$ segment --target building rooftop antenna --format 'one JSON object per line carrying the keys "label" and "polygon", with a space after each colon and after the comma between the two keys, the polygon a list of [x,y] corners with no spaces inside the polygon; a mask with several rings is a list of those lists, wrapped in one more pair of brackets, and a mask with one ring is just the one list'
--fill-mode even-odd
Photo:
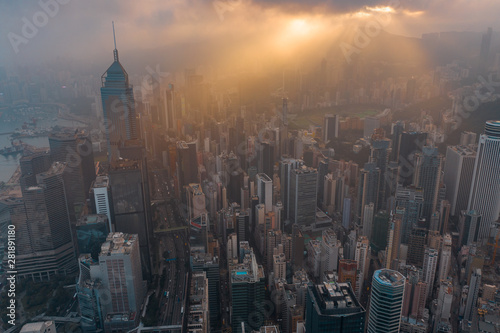
{"label": "building rooftop antenna", "polygon": [[114,44],[114,48],[117,49],[116,44],[116,39],[115,32],[114,21],[112,21],[113,32]]}
{"label": "building rooftop antenna", "polygon": [[112,21],[113,32],[114,44],[114,60],[117,61],[118,61],[118,53],[116,45],[116,39],[115,32],[114,21]]}

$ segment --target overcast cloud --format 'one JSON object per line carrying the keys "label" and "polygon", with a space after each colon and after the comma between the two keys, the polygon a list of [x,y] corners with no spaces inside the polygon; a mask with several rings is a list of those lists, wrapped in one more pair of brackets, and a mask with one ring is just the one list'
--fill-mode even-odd
{"label": "overcast cloud", "polygon": [[[391,13],[391,22],[383,28],[392,33],[419,37],[422,33],[445,31],[485,31],[488,25],[499,31],[500,0],[422,0],[402,1],[345,0],[341,1],[295,0],[228,0],[157,0],[143,1],[121,0],[61,0],[56,14],[44,22],[41,14],[37,17],[42,23],[37,32],[27,37],[22,33],[26,20],[32,23],[38,13],[43,11],[40,2],[51,2],[47,0],[8,1],[0,0],[0,65],[7,66],[63,57],[79,59],[83,62],[94,63],[103,57],[111,57],[113,46],[111,21],[115,21],[119,53],[135,59],[160,51],[156,56],[177,61],[197,61],[205,54],[208,61],[224,53],[229,57],[238,58],[246,56],[257,58],[265,56],[256,51],[265,49],[275,56],[299,50],[306,45],[323,45],[340,33],[346,26],[359,24],[362,19],[369,19],[373,12],[369,9],[391,5],[396,10]],[[367,13],[365,17],[359,13]]]}

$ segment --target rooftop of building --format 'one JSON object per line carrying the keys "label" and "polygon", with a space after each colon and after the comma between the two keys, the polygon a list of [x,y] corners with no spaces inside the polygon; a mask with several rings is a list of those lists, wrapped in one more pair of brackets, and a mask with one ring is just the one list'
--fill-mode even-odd
{"label": "rooftop of building", "polygon": [[138,242],[138,236],[135,234],[125,234],[121,232],[116,232],[114,233],[110,233],[107,238],[105,243],[103,243],[101,247],[101,251],[99,256],[106,256],[124,254],[129,254],[134,244]]}
{"label": "rooftop of building", "polygon": [[460,145],[456,145],[454,146],[448,146],[448,149],[454,151],[463,156],[475,156],[477,152],[475,148],[477,147],[473,145],[466,145],[468,146]]}
{"label": "rooftop of building", "polygon": [[204,320],[208,313],[208,301],[207,297],[208,287],[208,282],[205,272],[195,272],[192,276],[191,282],[190,293],[190,301],[189,314],[187,319],[188,323],[188,328],[197,327],[204,324]]}
{"label": "rooftop of building", "polygon": [[45,331],[44,327],[45,328],[48,327],[54,324],[52,321],[46,321],[42,322],[38,322],[25,324],[22,328],[20,332],[20,333],[29,332],[36,332]]}
{"label": "rooftop of building", "polygon": [[327,242],[337,244],[337,235],[334,230],[329,228],[329,229],[324,230],[322,233],[322,239]]}
{"label": "rooftop of building", "polygon": [[262,181],[267,182],[272,182],[271,178],[265,173],[258,173],[256,176],[257,179],[262,179]]}
{"label": "rooftop of building", "polygon": [[80,226],[85,225],[100,223],[107,223],[107,215],[101,214],[88,214],[90,215],[85,215],[79,218],[76,224],[76,226]]}
{"label": "rooftop of building", "polygon": [[293,283],[297,284],[295,283],[305,284],[309,283],[309,278],[307,273],[305,270],[301,269],[294,272],[293,279]]}
{"label": "rooftop of building", "polygon": [[204,272],[194,272],[191,278],[190,297],[198,298],[201,297],[203,298],[205,294],[205,289],[206,291],[208,280],[207,282],[206,273]]}
{"label": "rooftop of building", "polygon": [[304,165],[304,166],[301,167],[296,169],[293,169],[292,172],[296,174],[317,174],[317,170],[313,168],[309,167],[308,167]]}
{"label": "rooftop of building", "polygon": [[488,120],[485,125],[485,134],[491,137],[500,138],[500,120]]}
{"label": "rooftop of building", "polygon": [[134,312],[129,312],[125,313],[110,313],[106,316],[105,321],[108,322],[115,322],[134,321],[135,319],[136,313]]}
{"label": "rooftop of building", "polygon": [[399,272],[387,269],[381,269],[374,272],[373,278],[377,280],[381,283],[385,285],[392,286],[396,286],[403,285],[405,281],[405,277],[400,273]]}
{"label": "rooftop of building", "polygon": [[478,324],[478,331],[484,333],[494,333],[498,332],[494,324],[488,323],[483,321],[479,321]]}
{"label": "rooftop of building", "polygon": [[73,140],[77,138],[82,136],[86,136],[86,132],[84,129],[76,128],[64,127],[60,127],[56,130],[54,130],[49,133],[49,139],[62,140]]}
{"label": "rooftop of building", "polygon": [[38,151],[31,154],[25,155],[22,156],[19,161],[21,163],[28,162],[38,157],[45,156],[50,156],[50,151],[48,150],[44,150],[46,151]]}
{"label": "rooftop of building", "polygon": [[338,276],[337,272],[331,271],[325,271],[323,274],[323,282],[332,283],[336,282],[338,280]]}
{"label": "rooftop of building", "polygon": [[98,265],[99,263],[98,261],[93,259],[90,254],[86,253],[87,254],[81,254],[78,259],[80,263],[82,263],[89,267],[93,265]]}
{"label": "rooftop of building", "polygon": [[109,177],[107,176],[97,176],[95,180],[92,185],[93,188],[99,188],[108,187],[109,183]]}
{"label": "rooftop of building", "polygon": [[189,188],[194,195],[203,195],[203,191],[201,185],[198,183],[191,183],[187,186],[189,186]]}
{"label": "rooftop of building", "polygon": [[314,252],[318,253],[317,254],[321,253],[321,242],[317,240],[312,240],[308,242],[308,246],[310,246]]}
{"label": "rooftop of building", "polygon": [[191,251],[191,253],[192,261],[193,265],[206,264],[218,264],[220,258],[212,256],[210,253],[201,252],[194,250],[196,251]]}
{"label": "rooftop of building", "polygon": [[280,333],[280,330],[278,326],[264,326],[260,328],[258,332],[257,330],[256,332],[261,333]]}
{"label": "rooftop of building", "polygon": [[273,259],[275,263],[284,263],[286,262],[286,258],[284,253],[280,253],[278,254],[273,256]]}
{"label": "rooftop of building", "polygon": [[42,178],[51,176],[62,173],[64,170],[66,166],[66,163],[60,162],[53,162],[51,166],[48,170],[37,175],[37,180],[39,176],[40,177]]}
{"label": "rooftop of building", "polygon": [[139,168],[140,166],[140,162],[141,161],[124,159],[120,158],[120,159],[111,162],[110,166],[110,170],[114,171],[127,170],[134,170]]}
{"label": "rooftop of building", "polygon": [[355,296],[351,286],[349,283],[325,282],[321,284],[309,287],[314,296],[315,304],[316,309],[325,315],[345,315],[346,311],[351,313],[364,312],[365,310],[359,303]]}
{"label": "rooftop of building", "polygon": [[99,289],[101,286],[101,281],[97,279],[86,279],[88,280],[81,281],[79,285],[81,287],[79,288],[94,289]]}
{"label": "rooftop of building", "polygon": [[245,252],[244,256],[241,263],[234,263],[230,264],[229,270],[230,270],[231,283],[253,283],[257,282],[265,277],[264,272],[262,265],[258,265],[255,255],[252,248],[248,244],[248,242],[240,242],[240,253]]}
{"label": "rooftop of building", "polygon": [[178,141],[176,144],[178,149],[189,149],[189,146],[187,142],[183,141]]}

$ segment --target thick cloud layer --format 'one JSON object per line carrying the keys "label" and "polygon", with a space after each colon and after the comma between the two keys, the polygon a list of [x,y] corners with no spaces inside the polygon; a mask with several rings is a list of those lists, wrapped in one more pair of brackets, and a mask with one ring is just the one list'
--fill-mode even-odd
{"label": "thick cloud layer", "polygon": [[346,27],[353,27],[375,18],[382,8],[389,8],[390,21],[382,27],[386,30],[400,35],[419,36],[423,33],[437,31],[463,30],[484,31],[488,25],[500,30],[497,16],[500,11],[500,1],[494,0],[400,0],[381,1],[377,0],[253,0],[155,0],[145,1],[123,0],[61,0],[15,1],[0,0],[0,65],[14,65],[65,57],[78,59],[85,63],[94,63],[102,61],[103,57],[110,57],[113,46],[111,20],[116,22],[118,47],[122,55],[127,56],[131,62],[142,60],[154,64],[163,59],[173,62],[198,63],[202,58],[209,64],[224,57],[224,62],[241,60],[245,63],[257,62],[266,57],[284,57],[294,52],[305,52],[314,47],[323,46],[318,52],[326,52],[328,44],[342,36]]}

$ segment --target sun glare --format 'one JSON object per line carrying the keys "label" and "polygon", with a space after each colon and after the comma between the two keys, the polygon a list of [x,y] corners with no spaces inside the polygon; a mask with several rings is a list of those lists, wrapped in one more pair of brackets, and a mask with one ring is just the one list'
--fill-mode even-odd
{"label": "sun glare", "polygon": [[368,7],[367,5],[366,9],[370,11],[377,12],[393,13],[396,11],[391,7],[387,6],[383,7],[379,6],[373,7]]}
{"label": "sun glare", "polygon": [[289,27],[289,32],[294,35],[306,35],[311,29],[311,28],[307,22],[303,19],[294,19],[290,22]]}
{"label": "sun glare", "polygon": [[418,17],[422,15],[423,13],[424,15],[424,11],[416,11],[404,10],[403,13],[408,16],[413,17]]}

